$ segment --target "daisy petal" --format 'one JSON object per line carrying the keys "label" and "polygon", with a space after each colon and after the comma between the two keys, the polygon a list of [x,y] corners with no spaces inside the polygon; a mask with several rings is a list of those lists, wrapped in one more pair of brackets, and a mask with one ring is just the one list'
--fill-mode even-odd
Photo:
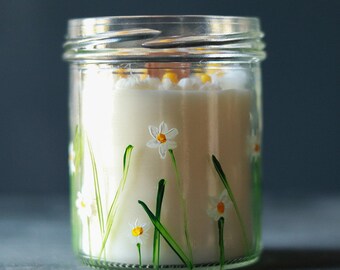
{"label": "daisy petal", "polygon": [[155,139],[156,139],[159,131],[157,127],[149,125],[151,126],[148,127],[150,135]]}
{"label": "daisy petal", "polygon": [[159,133],[161,133],[166,134],[168,131],[168,126],[167,125],[164,121],[160,124],[159,129]]}
{"label": "daisy petal", "polygon": [[146,145],[150,148],[157,148],[159,146],[159,142],[154,139],[150,140],[149,140]]}
{"label": "daisy petal", "polygon": [[167,138],[168,139],[172,139],[178,135],[178,130],[175,128],[173,128],[166,133],[165,134]]}
{"label": "daisy petal", "polygon": [[207,213],[209,217],[210,217],[216,221],[219,219],[219,215],[217,213],[214,209],[208,209]]}
{"label": "daisy petal", "polygon": [[70,172],[71,174],[75,173],[76,169],[74,164],[72,163],[74,162],[70,162],[69,167]]}
{"label": "daisy petal", "polygon": [[161,144],[159,147],[159,153],[162,159],[165,159],[167,150],[168,150],[167,144]]}
{"label": "daisy petal", "polygon": [[86,207],[84,210],[85,214],[87,217],[91,217],[92,215],[92,211],[91,207]]}
{"label": "daisy petal", "polygon": [[75,153],[73,143],[70,143],[69,145],[68,154],[69,152],[69,157],[72,159],[74,159]]}
{"label": "daisy petal", "polygon": [[214,206],[217,205],[217,204],[220,200],[215,197],[209,197],[210,204]]}
{"label": "daisy petal", "polygon": [[177,143],[174,141],[167,141],[168,149],[175,149],[177,147]]}
{"label": "daisy petal", "polygon": [[219,199],[221,201],[228,200],[228,194],[227,190],[222,190],[224,191],[220,194]]}

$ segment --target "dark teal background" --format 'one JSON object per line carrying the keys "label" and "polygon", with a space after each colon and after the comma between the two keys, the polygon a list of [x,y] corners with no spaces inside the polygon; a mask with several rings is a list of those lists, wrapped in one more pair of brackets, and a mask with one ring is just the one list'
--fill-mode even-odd
{"label": "dark teal background", "polygon": [[339,35],[339,19],[340,1],[314,0],[259,1],[255,0],[226,0],[192,1],[188,0],[148,1],[127,0],[123,1],[90,1],[86,0],[72,1],[48,1],[44,0],[26,1],[2,1],[0,3],[0,187],[0,193],[12,194],[17,193],[64,194],[68,192],[67,148],[68,140],[68,66],[61,58],[67,19],[73,18],[116,15],[171,14],[192,14],[256,16],[261,19],[267,45],[268,59],[263,63],[264,113],[264,187],[266,194],[285,197],[312,197],[317,194],[340,194],[340,179],[339,175],[340,157],[340,142]]}

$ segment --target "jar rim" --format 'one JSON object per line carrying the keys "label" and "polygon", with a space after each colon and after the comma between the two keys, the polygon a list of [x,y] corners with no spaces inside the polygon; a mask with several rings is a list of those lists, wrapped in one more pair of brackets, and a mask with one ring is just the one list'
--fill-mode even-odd
{"label": "jar rim", "polygon": [[[228,16],[200,15],[141,15],[137,16],[114,16],[70,19],[68,23],[68,29],[64,46],[64,59],[69,60],[105,60],[113,60],[131,58],[143,58],[151,55],[154,59],[156,54],[164,54],[172,57],[185,54],[192,58],[197,58],[201,52],[204,58],[235,57],[242,55],[251,57],[256,56],[260,59],[264,58],[264,43],[260,40],[264,36],[260,28],[260,20],[256,17]],[[196,48],[201,48],[199,53]]]}
{"label": "jar rim", "polygon": [[134,20],[137,22],[144,21],[150,21],[152,24],[156,19],[159,22],[168,23],[199,23],[203,20],[209,20],[230,21],[239,22],[241,21],[249,23],[259,23],[259,17],[235,16],[231,16],[209,15],[134,15],[132,16],[107,16],[97,17],[75,18],[69,19],[68,22],[69,26],[78,26],[83,25],[88,23],[115,24],[127,24]]}

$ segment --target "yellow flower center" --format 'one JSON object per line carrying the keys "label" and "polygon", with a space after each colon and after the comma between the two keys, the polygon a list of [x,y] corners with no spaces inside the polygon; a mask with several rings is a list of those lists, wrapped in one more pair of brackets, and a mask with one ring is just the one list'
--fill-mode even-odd
{"label": "yellow flower center", "polygon": [[116,70],[117,75],[121,78],[126,78],[128,76],[126,70],[122,68],[120,68]]}
{"label": "yellow flower center", "polygon": [[137,237],[143,234],[143,228],[139,226],[136,226],[136,227],[132,229],[132,235],[135,237]]}
{"label": "yellow flower center", "polygon": [[225,206],[223,202],[219,202],[217,205],[217,210],[219,214],[223,214],[225,210]]}
{"label": "yellow flower center", "polygon": [[160,132],[157,136],[157,140],[161,143],[165,143],[167,140],[165,135],[161,133]]}
{"label": "yellow flower center", "polygon": [[200,78],[203,84],[204,83],[211,82],[211,77],[207,74],[204,74],[200,75]]}
{"label": "yellow flower center", "polygon": [[81,206],[81,207],[85,208],[86,206],[85,202],[83,201],[82,200],[80,204]]}
{"label": "yellow flower center", "polygon": [[177,74],[173,72],[166,72],[165,74],[164,72],[163,79],[170,79],[172,83],[174,83],[175,84],[179,82]]}
{"label": "yellow flower center", "polygon": [[255,144],[254,146],[254,150],[256,153],[260,152],[260,145],[259,144]]}

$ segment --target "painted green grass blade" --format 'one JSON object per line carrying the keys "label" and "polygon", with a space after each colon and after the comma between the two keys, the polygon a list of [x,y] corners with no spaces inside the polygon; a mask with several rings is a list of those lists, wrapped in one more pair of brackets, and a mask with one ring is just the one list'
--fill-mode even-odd
{"label": "painted green grass blade", "polygon": [[92,254],[91,239],[91,230],[90,223],[90,219],[88,216],[87,219],[88,233],[89,249],[90,260],[92,260]]}
{"label": "painted green grass blade", "polygon": [[224,217],[221,217],[218,221],[219,240],[220,256],[220,269],[222,270],[225,262],[224,249]]}
{"label": "painted green grass blade", "polygon": [[128,172],[130,164],[132,149],[133,151],[133,147],[132,145],[128,145],[126,148],[123,159],[123,180],[124,178],[126,179]]}
{"label": "painted green grass blade", "polygon": [[256,250],[258,253],[261,248],[261,223],[262,195],[261,190],[262,174],[261,167],[262,169],[261,162],[261,158],[259,157],[252,161],[253,165],[253,170],[252,168],[253,174],[254,194],[254,202],[253,204],[255,208],[254,218],[255,222],[256,240]]}
{"label": "painted green grass blade", "polygon": [[83,140],[82,131],[80,127],[80,126],[77,125],[75,129],[75,133],[73,141],[73,146],[75,154],[75,158],[74,163],[76,170],[74,171],[79,172],[83,157]]}
{"label": "painted green grass blade", "polygon": [[188,226],[188,222],[187,211],[186,202],[183,195],[182,188],[182,184],[181,179],[177,165],[176,159],[172,149],[167,150],[169,151],[174,169],[176,174],[177,187],[180,194],[181,202],[181,206],[183,214],[184,226],[184,231],[186,240],[186,244],[189,252],[189,256],[191,259],[191,261],[193,257],[192,253],[192,249],[190,241],[189,231]]}
{"label": "painted green grass blade", "polygon": [[[161,211],[162,203],[164,195],[165,185],[166,181],[163,179],[161,179],[158,184],[158,188],[156,204],[156,217],[160,222],[161,215]],[[159,269],[160,246],[160,234],[158,230],[155,230],[154,232],[153,251],[153,263],[155,268],[158,269]]]}
{"label": "painted green grass blade", "polygon": [[107,218],[106,223],[106,227],[104,236],[99,257],[100,258],[104,250],[109,236],[112,228],[115,217],[117,210],[118,202],[120,195],[123,190],[124,189],[128,174],[133,147],[134,146],[130,145],[126,148],[123,159],[123,176],[120,182],[116,193],[113,201],[110,207]]}
{"label": "painted green grass blade", "polygon": [[138,256],[139,260],[139,265],[141,268],[142,264],[142,260],[141,247],[141,243],[137,243]]}
{"label": "painted green grass blade", "polygon": [[184,264],[190,269],[194,268],[193,267],[192,261],[188,258],[184,252],[172,237],[165,227],[162,224],[154,215],[148,207],[144,202],[139,200],[138,202],[143,208],[148,216],[155,227],[160,233],[172,249],[179,257]]}
{"label": "painted green grass blade", "polygon": [[169,151],[173,166],[175,170],[176,176],[176,180],[179,187],[181,188],[181,184],[179,172],[177,165],[177,163],[172,149],[167,150]]}
{"label": "painted green grass blade", "polygon": [[95,159],[93,151],[90,143],[88,138],[87,137],[88,146],[90,154],[91,159],[92,167],[94,181],[95,193],[96,199],[96,203],[98,214],[98,218],[99,220],[100,230],[103,237],[104,231],[104,224],[103,213],[101,196],[99,183],[98,176],[97,168]]}
{"label": "painted green grass blade", "polygon": [[235,211],[240,223],[243,236],[247,252],[249,252],[249,243],[248,238],[246,232],[245,226],[236,201],[230,186],[228,182],[224,172],[220,163],[217,158],[213,155],[212,156],[212,160],[215,168],[222,182],[225,187],[232,202],[234,207]]}

